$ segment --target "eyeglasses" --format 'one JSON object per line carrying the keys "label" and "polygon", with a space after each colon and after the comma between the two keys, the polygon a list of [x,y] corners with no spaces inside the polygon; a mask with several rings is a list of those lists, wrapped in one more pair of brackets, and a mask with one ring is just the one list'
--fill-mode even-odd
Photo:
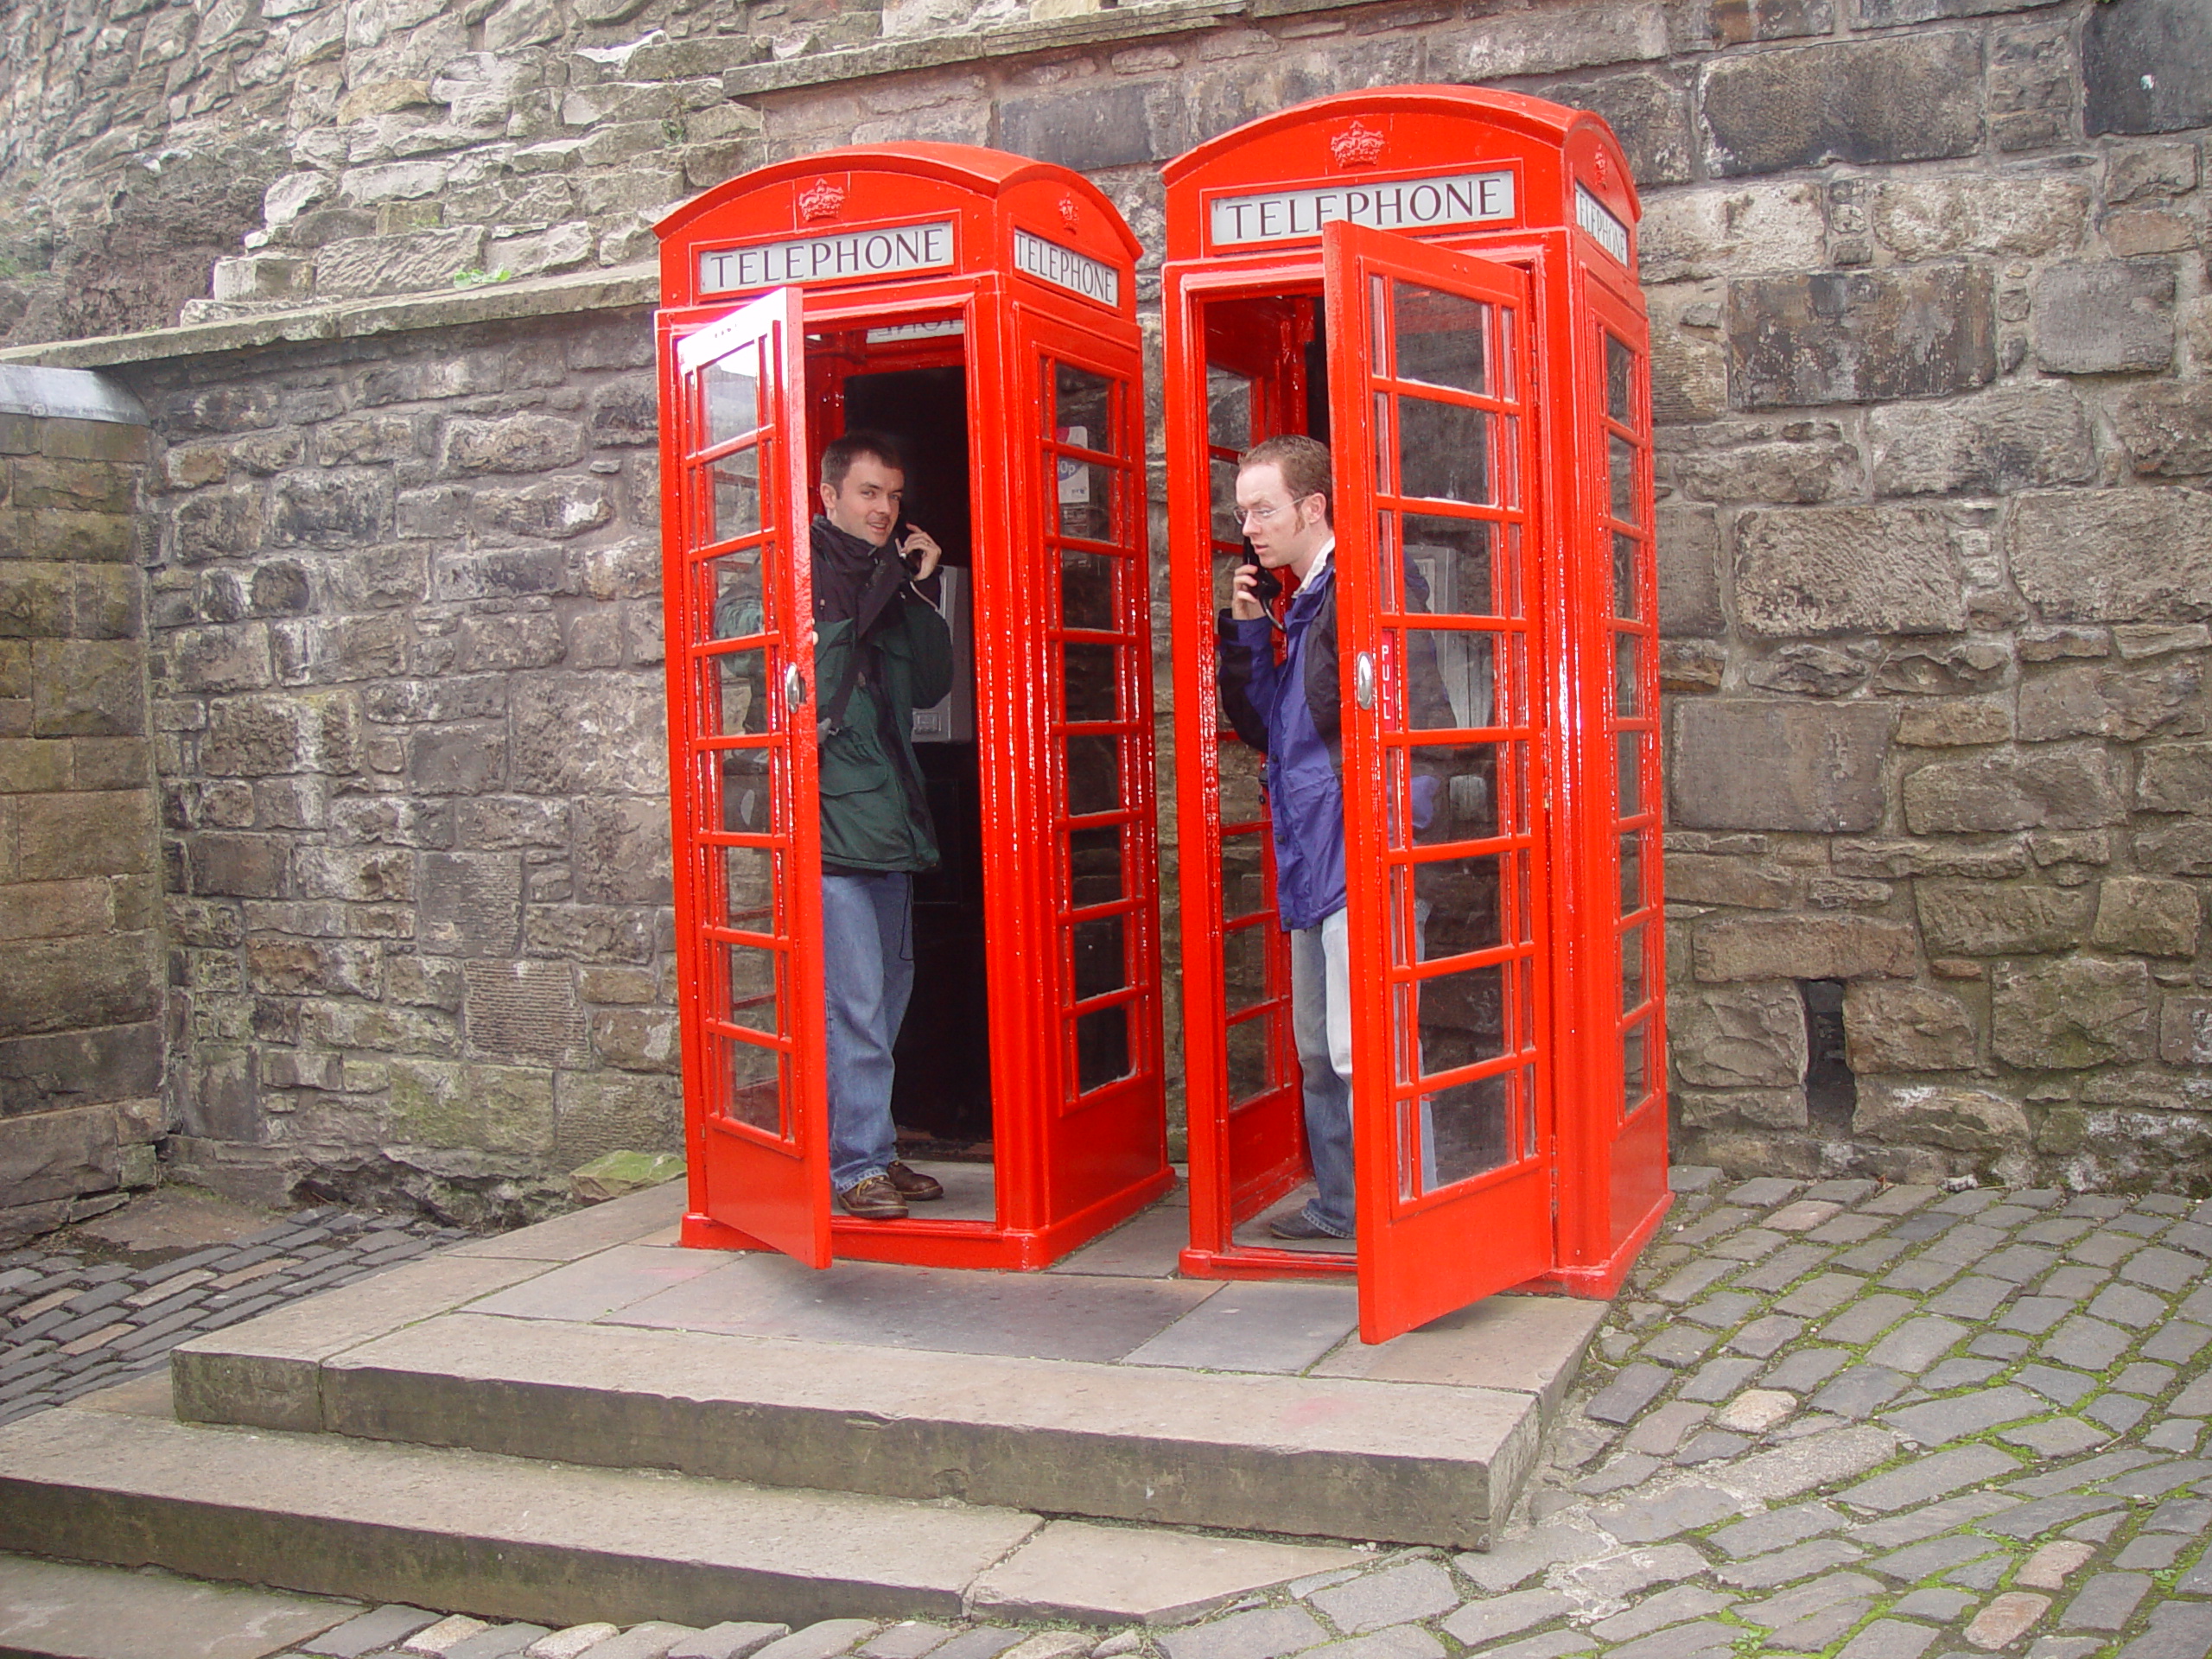
{"label": "eyeglasses", "polygon": [[1296,503],[1286,502],[1246,508],[1239,507],[1233,509],[1236,522],[1240,525],[1269,523],[1282,512],[1290,509]]}

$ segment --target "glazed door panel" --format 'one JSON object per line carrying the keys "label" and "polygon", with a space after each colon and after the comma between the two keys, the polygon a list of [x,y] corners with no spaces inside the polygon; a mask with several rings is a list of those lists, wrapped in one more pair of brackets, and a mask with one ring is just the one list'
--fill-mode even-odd
{"label": "glazed door panel", "polygon": [[684,977],[686,1092],[705,1106],[693,1151],[704,1160],[708,1214],[753,1240],[820,1268],[830,1262],[828,1113],[823,1075],[813,1058],[823,1052],[819,861],[804,419],[804,340],[798,290],[787,288],[673,340],[663,359],[673,362],[676,473],[669,503],[680,524],[678,556],[670,562],[667,605],[680,967]]}
{"label": "glazed door panel", "polygon": [[1545,1272],[1553,1256],[1547,943],[1536,922],[1547,906],[1547,760],[1539,725],[1545,697],[1536,563],[1529,277],[1522,270],[1341,223],[1324,238],[1337,503],[1339,641],[1345,677],[1344,778],[1352,975],[1358,1262],[1362,1337],[1376,1343]]}

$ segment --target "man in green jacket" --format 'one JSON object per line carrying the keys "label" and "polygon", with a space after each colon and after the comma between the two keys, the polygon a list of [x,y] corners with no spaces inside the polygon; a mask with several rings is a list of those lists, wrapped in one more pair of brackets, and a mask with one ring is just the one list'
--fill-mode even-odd
{"label": "man in green jacket", "polygon": [[883,435],[857,430],[831,442],[822,458],[820,491],[823,511],[810,524],[818,713],[823,928],[832,1188],[845,1212],[868,1220],[904,1217],[910,1202],[942,1198],[940,1184],[897,1160],[891,1106],[895,1045],[914,978],[912,874],[936,868],[940,857],[912,738],[913,710],[938,702],[951,689],[954,665],[949,628],[935,605],[941,548],[900,517],[906,471],[896,445]]}

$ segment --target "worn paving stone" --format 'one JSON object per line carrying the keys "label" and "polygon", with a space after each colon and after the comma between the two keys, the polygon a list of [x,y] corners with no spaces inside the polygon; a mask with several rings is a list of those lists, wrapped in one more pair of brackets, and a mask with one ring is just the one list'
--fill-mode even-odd
{"label": "worn paving stone", "polygon": [[1281,1659],[1281,1656],[1301,1652],[1328,1639],[1326,1630],[1302,1608],[1265,1608],[1233,1615],[1222,1620],[1167,1634],[1160,1641],[1170,1659]]}
{"label": "worn paving stone", "polygon": [[1738,1560],[1763,1554],[1848,1527],[1850,1519],[1826,1504],[1815,1502],[1772,1510],[1719,1529],[1709,1535],[1710,1542]]}
{"label": "worn paving stone", "polygon": [[1966,1535],[1945,1535],[1866,1560],[1866,1570],[1905,1583],[1913,1583],[1943,1573],[1999,1550],[2002,1547],[1989,1539]]}
{"label": "worn paving stone", "polygon": [[1361,1577],[1344,1586],[1318,1592],[1310,1599],[1344,1632],[1351,1636],[1427,1618],[1457,1605],[1461,1598],[1447,1571],[1435,1561],[1418,1560]]}
{"label": "worn paving stone", "polygon": [[1733,1605],[1738,1598],[1695,1586],[1682,1584],[1645,1599],[1627,1610],[1592,1624],[1592,1633],[1611,1643],[1625,1643],[1661,1630],[1723,1611]]}
{"label": "worn paving stone", "polygon": [[1987,1651],[2010,1645],[2025,1633],[2050,1606],[2049,1597],[2025,1592],[2011,1592],[1995,1598],[1967,1626],[1963,1635],[1969,1643]]}
{"label": "worn paving stone", "polygon": [[1936,1446],[1968,1435],[1980,1433],[2046,1409],[2044,1403],[2023,1388],[2005,1387],[1969,1393],[1884,1413],[1881,1420],[1923,1446]]}
{"label": "worn paving stone", "polygon": [[1757,1556],[1715,1569],[1715,1576],[1724,1582],[1750,1590],[1770,1590],[1859,1560],[1866,1554],[1863,1549],[1841,1539],[1819,1538],[1765,1555]]}
{"label": "worn paving stone", "polygon": [[1797,1349],[1780,1358],[1764,1379],[1765,1386],[1802,1394],[1815,1389],[1850,1362],[1851,1355],[1843,1349],[1812,1347]]}
{"label": "worn paving stone", "polygon": [[1860,1364],[1841,1373],[1811,1397],[1811,1408],[1848,1417],[1864,1417],[1880,1408],[1909,1386],[1910,1379],[1897,1371],[1881,1365]]}
{"label": "worn paving stone", "polygon": [[2058,1628],[2117,1632],[2125,1627],[2138,1605],[2153,1586],[2148,1573],[2124,1572],[2101,1573],[2090,1580],[2062,1611],[2056,1622]]}
{"label": "worn paving stone", "polygon": [[1549,1589],[1531,1589],[1470,1601],[1441,1622],[1440,1628],[1450,1637],[1471,1649],[1478,1647],[1565,1616],[1579,1605],[1567,1596]]}
{"label": "worn paving stone", "polygon": [[1718,1488],[1691,1482],[1657,1494],[1592,1511],[1591,1519],[1624,1544],[1655,1543],[1742,1512],[1741,1502]]}
{"label": "worn paving stone", "polygon": [[1943,1497],[1964,1486],[1979,1484],[2018,1471],[2019,1465],[2003,1452],[1986,1445],[1976,1444],[1938,1452],[1855,1485],[1840,1494],[1842,1500],[1863,1508],[1888,1511],[1908,1508]]}

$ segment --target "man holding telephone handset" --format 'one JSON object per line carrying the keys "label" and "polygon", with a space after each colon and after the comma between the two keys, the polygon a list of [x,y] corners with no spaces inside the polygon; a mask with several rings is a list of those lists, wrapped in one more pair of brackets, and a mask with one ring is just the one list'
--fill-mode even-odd
{"label": "man holding telephone handset", "polygon": [[900,516],[906,472],[897,444],[882,434],[855,430],[832,442],[823,453],[819,480],[823,511],[810,524],[818,723],[823,924],[832,1189],[845,1212],[868,1220],[904,1217],[909,1203],[942,1198],[942,1185],[897,1160],[891,1105],[896,1043],[914,976],[911,878],[938,865],[940,857],[912,737],[913,710],[935,704],[950,691],[955,667],[950,631],[936,604],[941,547]]}

